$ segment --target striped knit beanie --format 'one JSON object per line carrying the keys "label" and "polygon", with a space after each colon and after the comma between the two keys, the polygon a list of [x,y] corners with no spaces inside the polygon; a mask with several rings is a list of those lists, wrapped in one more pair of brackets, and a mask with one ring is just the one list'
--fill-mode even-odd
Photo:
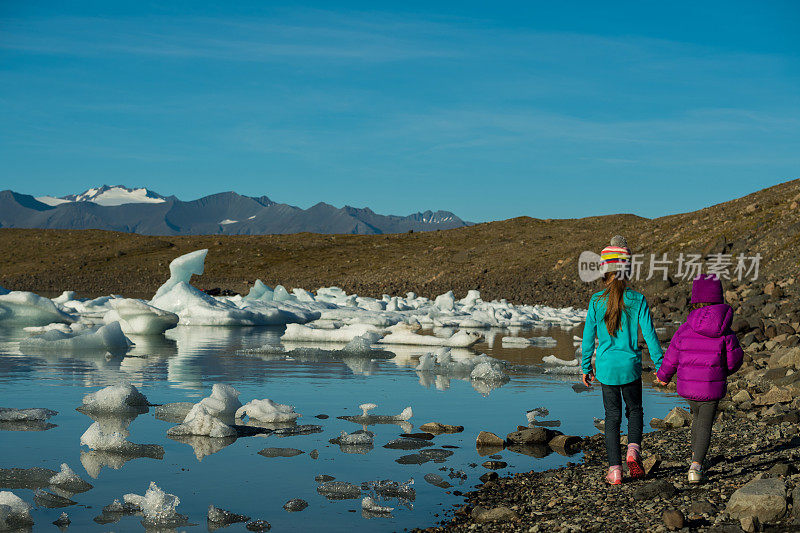
{"label": "striped knit beanie", "polygon": [[602,250],[600,255],[601,259],[601,266],[605,272],[625,271],[630,268],[631,252],[624,237],[617,235],[611,239],[610,245],[606,247]]}

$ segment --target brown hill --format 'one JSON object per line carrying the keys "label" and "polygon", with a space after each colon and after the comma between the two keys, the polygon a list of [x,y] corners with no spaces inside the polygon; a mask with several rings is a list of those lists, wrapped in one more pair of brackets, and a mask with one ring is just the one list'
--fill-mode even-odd
{"label": "brown hill", "polygon": [[[311,289],[333,285],[364,295],[402,294],[408,291],[431,297],[451,289],[460,297],[473,288],[479,289],[485,299],[506,298],[515,302],[585,306],[588,295],[598,287],[578,280],[577,261],[582,250],[599,251],[614,233],[624,234],[636,254],[668,254],[674,261],[680,252],[704,254],[722,252],[752,256],[760,252],[760,285],[769,280],[780,281],[786,291],[794,292],[800,247],[800,180],[793,180],[740,198],[690,213],[647,219],[628,214],[577,219],[545,220],[523,217],[446,231],[375,236],[299,234],[290,235],[153,237],[102,231],[0,229],[0,284],[7,288],[53,294],[69,288],[86,297],[115,293],[148,298],[168,276],[168,263],[178,255],[201,248],[209,248],[205,274],[194,282],[201,288],[222,288],[244,293],[257,277],[266,283]],[[658,300],[681,299],[690,285],[684,282],[670,291],[671,282],[639,282],[646,293],[658,293]]]}

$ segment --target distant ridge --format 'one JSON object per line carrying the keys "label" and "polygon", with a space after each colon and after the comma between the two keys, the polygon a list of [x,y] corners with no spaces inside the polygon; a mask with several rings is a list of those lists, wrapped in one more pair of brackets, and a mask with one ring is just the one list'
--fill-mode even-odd
{"label": "distant ridge", "polygon": [[166,197],[146,188],[129,188],[123,185],[110,186],[102,185],[81,193],[61,197],[47,196],[34,197],[8,190],[0,191],[0,228],[81,229],[95,229],[154,235],[193,235],[216,234],[240,235],[283,234],[306,232],[329,234],[379,234],[452,229],[471,225],[449,211],[426,211],[403,216],[377,214],[370,209],[347,206],[340,208],[324,203],[319,203],[307,209],[274,202],[266,196],[256,197],[243,196],[231,191],[215,194],[191,201],[183,201],[173,196]]}

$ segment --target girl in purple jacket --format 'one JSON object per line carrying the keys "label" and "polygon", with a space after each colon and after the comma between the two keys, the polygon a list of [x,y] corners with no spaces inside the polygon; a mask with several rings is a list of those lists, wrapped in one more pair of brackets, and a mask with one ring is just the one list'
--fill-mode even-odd
{"label": "girl in purple jacket", "polygon": [[699,483],[702,478],[702,466],[709,447],[712,429],[719,402],[727,393],[727,377],[742,367],[743,353],[737,338],[730,328],[733,315],[732,307],[724,303],[721,281],[714,275],[701,275],[693,281],[691,300],[692,308],[685,321],[674,334],[656,377],[666,385],[677,372],[677,393],[688,400],[693,417],[691,432],[692,460],[688,475],[689,483]]}

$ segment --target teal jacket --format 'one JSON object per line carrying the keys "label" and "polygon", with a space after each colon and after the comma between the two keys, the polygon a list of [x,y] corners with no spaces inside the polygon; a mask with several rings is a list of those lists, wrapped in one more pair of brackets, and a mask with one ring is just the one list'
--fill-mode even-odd
{"label": "teal jacket", "polygon": [[623,295],[624,309],[620,322],[621,328],[613,338],[609,333],[604,321],[606,309],[606,300],[600,297],[603,291],[593,294],[589,303],[582,342],[582,369],[585,374],[592,373],[591,359],[595,348],[595,339],[598,339],[595,376],[601,384],[612,385],[623,385],[639,379],[642,373],[641,352],[638,346],[638,331],[640,327],[656,370],[660,368],[663,354],[659,341],[655,332],[649,307],[645,298],[641,293],[628,288]]}

